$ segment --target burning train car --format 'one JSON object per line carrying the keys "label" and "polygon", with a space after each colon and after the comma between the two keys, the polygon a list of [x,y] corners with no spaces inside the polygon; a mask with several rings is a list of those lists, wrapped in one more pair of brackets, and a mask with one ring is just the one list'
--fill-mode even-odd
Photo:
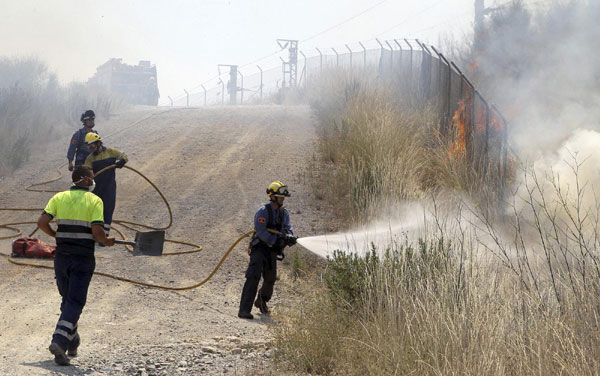
{"label": "burning train car", "polygon": [[87,81],[91,84],[96,85],[122,96],[131,104],[151,105],[155,106],[158,104],[159,94],[157,83],[156,65],[151,65],[150,61],[141,60],[137,65],[130,65],[122,63],[122,59],[118,58],[111,58],[105,63],[97,67],[96,73]]}

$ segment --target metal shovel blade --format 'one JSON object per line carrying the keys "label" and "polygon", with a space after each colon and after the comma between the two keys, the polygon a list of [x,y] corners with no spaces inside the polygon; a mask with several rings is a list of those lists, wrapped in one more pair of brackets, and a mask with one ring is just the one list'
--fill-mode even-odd
{"label": "metal shovel blade", "polygon": [[137,232],[135,238],[135,244],[133,252],[133,255],[162,256],[165,235],[165,231],[151,231],[147,232]]}

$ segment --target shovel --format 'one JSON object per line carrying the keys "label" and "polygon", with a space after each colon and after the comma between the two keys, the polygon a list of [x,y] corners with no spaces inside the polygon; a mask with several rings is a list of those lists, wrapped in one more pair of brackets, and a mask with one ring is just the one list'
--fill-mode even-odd
{"label": "shovel", "polygon": [[122,240],[115,240],[115,244],[122,244],[134,246],[133,255],[161,256],[163,249],[165,233],[164,231],[150,231],[148,232],[136,232],[135,242],[126,241]]}

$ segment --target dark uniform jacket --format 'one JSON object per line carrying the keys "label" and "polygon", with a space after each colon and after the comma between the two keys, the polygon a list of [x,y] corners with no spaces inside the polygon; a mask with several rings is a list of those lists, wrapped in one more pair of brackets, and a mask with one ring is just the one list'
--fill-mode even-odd
{"label": "dark uniform jacket", "polygon": [[[67,154],[67,159],[74,160],[74,165],[79,165],[84,164],[85,161],[90,152],[89,148],[85,143],[85,137],[88,132],[83,126],[82,128],[75,132],[72,137],[69,146]],[[93,133],[98,133],[94,130],[92,130]]]}

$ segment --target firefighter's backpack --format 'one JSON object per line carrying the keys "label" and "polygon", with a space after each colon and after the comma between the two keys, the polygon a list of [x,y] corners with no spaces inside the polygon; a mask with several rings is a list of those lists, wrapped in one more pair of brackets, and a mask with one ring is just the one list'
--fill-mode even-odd
{"label": "firefighter's backpack", "polygon": [[13,241],[12,248],[12,256],[15,257],[40,258],[55,258],[55,253],[56,247],[48,244],[36,238],[23,237],[17,239]]}

